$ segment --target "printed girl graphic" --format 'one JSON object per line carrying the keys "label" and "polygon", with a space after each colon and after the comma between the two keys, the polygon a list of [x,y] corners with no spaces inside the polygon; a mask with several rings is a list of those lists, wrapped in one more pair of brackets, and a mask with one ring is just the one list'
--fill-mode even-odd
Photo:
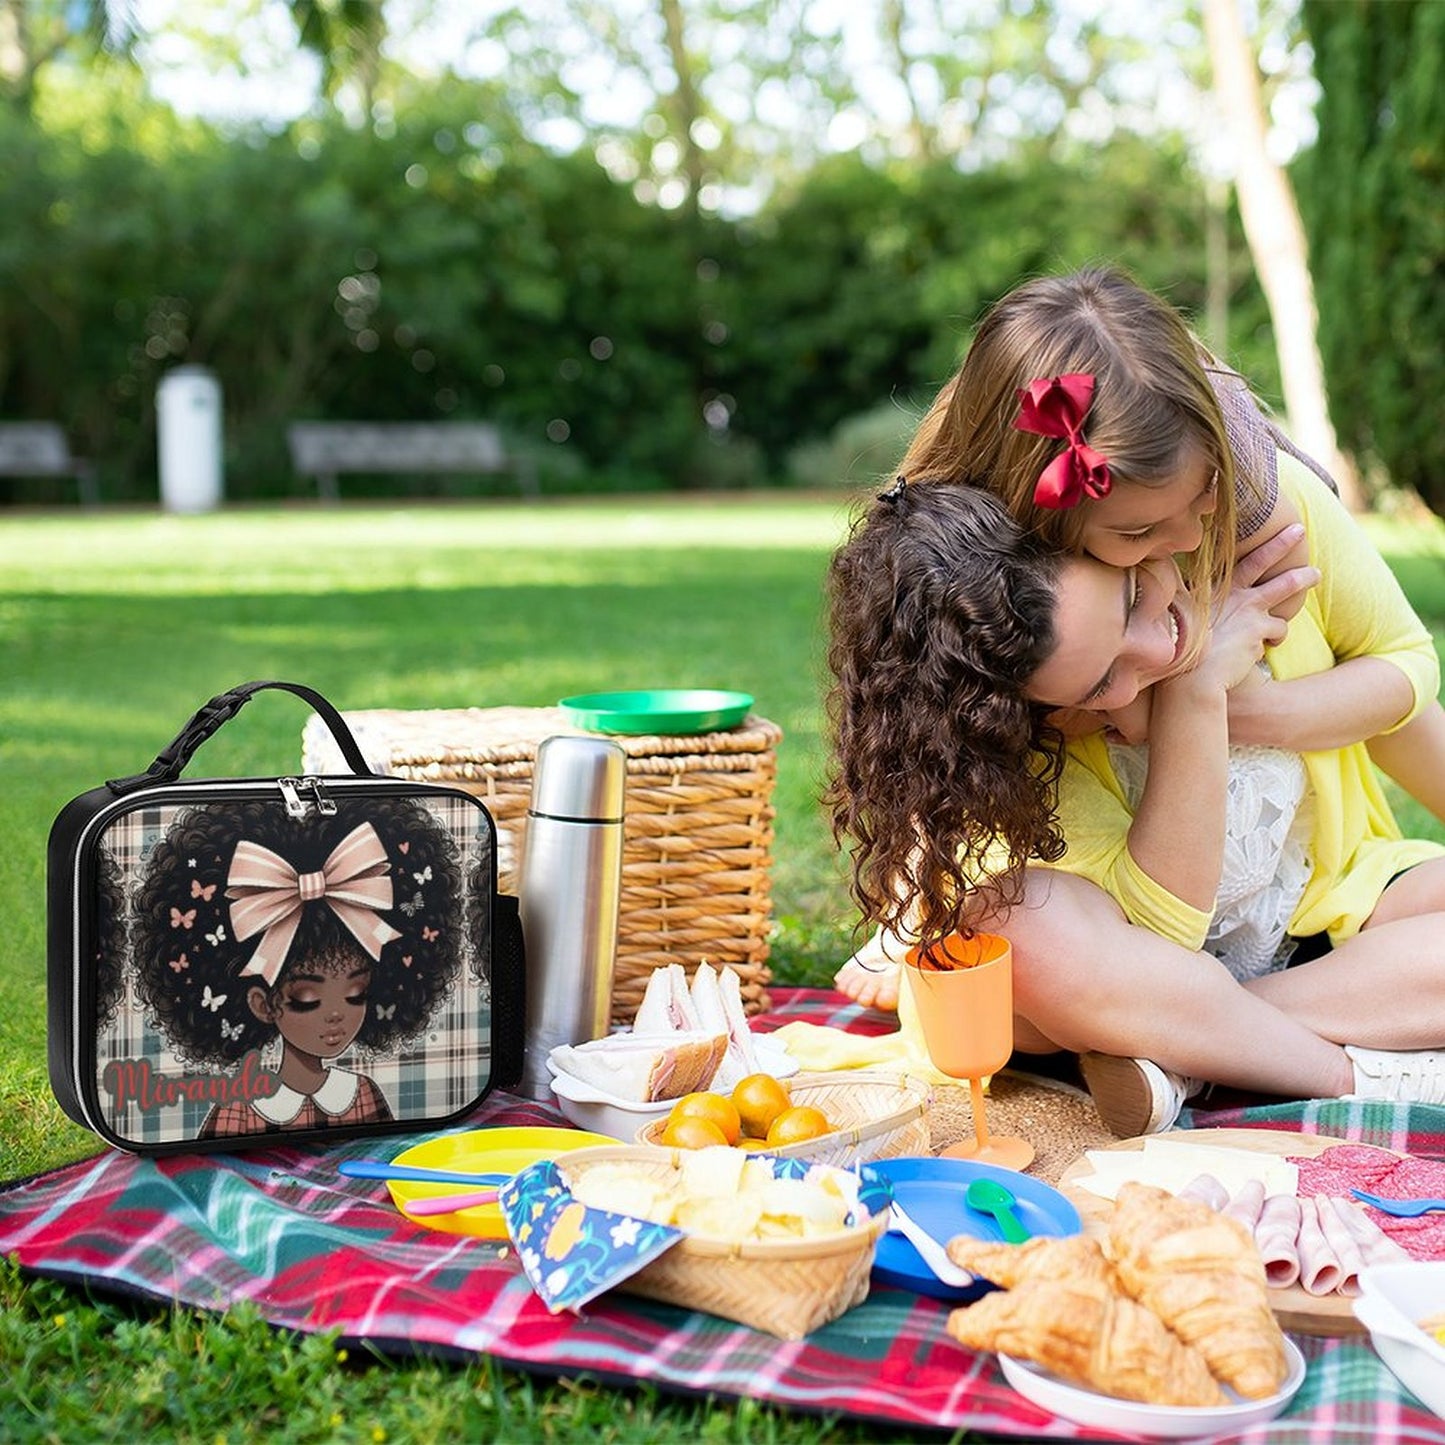
{"label": "printed girl graphic", "polygon": [[[366,800],[338,801],[335,815],[292,819],[273,803],[256,802],[198,807],[178,817],[150,856],[137,894],[135,956],[146,1011],[186,1063],[254,1073],[264,1086],[214,1107],[199,1131],[203,1138],[391,1120],[393,1113],[373,1079],[331,1063],[350,1048],[360,1054],[389,1052],[423,1032],[457,976],[463,951],[459,853],[450,835],[425,808],[405,799]],[[261,1078],[259,1052],[279,1040],[281,1060],[272,1077]]]}

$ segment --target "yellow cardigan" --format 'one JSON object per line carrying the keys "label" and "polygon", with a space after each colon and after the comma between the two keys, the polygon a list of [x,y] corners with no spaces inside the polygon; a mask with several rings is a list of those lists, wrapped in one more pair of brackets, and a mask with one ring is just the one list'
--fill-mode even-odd
{"label": "yellow cardigan", "polygon": [[[1279,459],[1280,486],[1297,506],[1308,533],[1310,559],[1323,576],[1289,626],[1287,637],[1265,655],[1274,678],[1286,680],[1326,671],[1333,663],[1361,656],[1378,656],[1398,666],[1413,686],[1413,707],[1394,727],[1402,727],[1437,697],[1441,672],[1431,636],[1415,614],[1385,562],[1336,498],[1306,469],[1282,454]],[[1324,931],[1336,942],[1353,935],[1368,918],[1390,878],[1401,869],[1445,853],[1445,847],[1429,841],[1402,839],[1363,742],[1340,749],[1301,753],[1314,805],[1314,823],[1309,852],[1313,871],[1287,931],[1301,937]],[[1060,823],[1069,848],[1055,867],[1090,880],[1114,897],[1130,921],[1195,950],[1202,946],[1211,917],[1166,891],[1136,864],[1126,846],[1132,815],[1110,763],[1103,733],[1070,742],[1060,789]]]}

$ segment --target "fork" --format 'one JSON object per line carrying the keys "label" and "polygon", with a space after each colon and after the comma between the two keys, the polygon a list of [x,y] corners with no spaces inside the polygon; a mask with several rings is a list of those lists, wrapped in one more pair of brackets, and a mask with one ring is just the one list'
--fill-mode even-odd
{"label": "fork", "polygon": [[1387,1214],[1398,1217],[1414,1217],[1435,1211],[1445,1211],[1445,1198],[1392,1199],[1380,1197],[1354,1187],[1351,1191],[1355,1197]]}

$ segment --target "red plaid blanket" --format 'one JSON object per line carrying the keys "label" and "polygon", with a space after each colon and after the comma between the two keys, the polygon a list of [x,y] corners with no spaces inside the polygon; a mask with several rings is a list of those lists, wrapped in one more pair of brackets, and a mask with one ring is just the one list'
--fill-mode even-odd
{"label": "red plaid blanket", "polygon": [[[0,1248],[35,1273],[217,1311],[247,1299],[274,1325],[413,1349],[419,1345],[486,1353],[515,1366],[616,1382],[649,1381],[663,1390],[758,1398],[798,1409],[845,1414],[891,1424],[974,1430],[1001,1436],[1103,1438],[1030,1405],[1005,1383],[993,1357],[962,1350],[945,1333],[947,1306],[897,1289],[876,1287],[864,1303],[800,1342],[788,1343],[708,1315],[616,1294],[602,1297],[578,1316],[549,1314],[527,1285],[514,1258],[489,1242],[428,1231],[405,1220],[392,1206],[384,1185],[339,1176],[339,1161],[379,1152],[375,1141],[345,1145],[147,1160],[112,1152],[0,1189]],[[1445,1445],[1445,1423],[1425,1411],[1380,1363],[1366,1340],[1298,1339],[1310,1366],[1305,1383],[1285,1416],[1230,1438],[1278,1442],[1428,1442]],[[1325,1133],[1445,1156],[1445,1109],[1318,1102],[1211,1115],[1209,1122]],[[870,1031],[892,1027],[828,992],[778,989],[765,1029],[796,1018]],[[500,1094],[480,1108],[467,1127],[564,1123],[550,1108]],[[419,1140],[407,1135],[385,1143],[388,1154]]]}

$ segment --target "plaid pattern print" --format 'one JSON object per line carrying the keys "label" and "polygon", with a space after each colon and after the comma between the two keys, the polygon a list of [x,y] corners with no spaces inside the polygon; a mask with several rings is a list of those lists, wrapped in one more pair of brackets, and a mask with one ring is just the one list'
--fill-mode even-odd
{"label": "plaid pattern print", "polygon": [[[418,1121],[451,1117],[482,1093],[490,1077],[490,958],[480,957],[475,934],[469,929],[457,982],[419,1039],[394,1053],[377,1056],[350,1050],[329,1061],[334,1067],[363,1074],[376,1085],[393,1119]],[[123,993],[113,1017],[96,1035],[96,1097],[107,1110],[106,1121],[118,1136],[142,1146],[197,1138],[213,1106],[209,1099],[183,1099],[163,1108],[139,1109],[129,1100],[117,1101],[105,1085],[107,1068],[124,1061],[144,1060],[153,1075],[173,1079],[191,1072],[147,1015],[137,992],[133,967],[127,964],[122,971]],[[485,865],[493,840],[479,809],[466,797],[442,795],[419,800],[455,841],[461,860],[463,895],[456,903],[459,919],[465,917],[476,877],[490,875]],[[128,888],[133,886],[152,850],[180,815],[197,804],[190,802],[130,809],[106,827],[102,843],[116,861]],[[260,1056],[262,1069],[277,1067],[280,1040],[273,1040]],[[290,1127],[305,1128],[315,1124],[315,1109],[304,1109]],[[350,1114],[328,1121],[333,1125],[357,1121]]]}
{"label": "plaid pattern print", "polygon": [[[112,1152],[0,1189],[0,1248],[34,1273],[215,1311],[248,1299],[275,1325],[303,1331],[331,1331],[402,1351],[429,1347],[476,1352],[543,1373],[645,1381],[667,1391],[757,1398],[806,1411],[845,1414],[893,1426],[930,1427],[1028,1439],[1099,1437],[1032,1405],[1007,1386],[993,1356],[961,1349],[946,1333],[947,1305],[882,1286],[838,1320],[797,1342],[786,1342],[712,1316],[612,1292],[577,1314],[551,1315],[534,1295],[509,1251],[495,1243],[434,1232],[408,1222],[391,1206],[385,1186],[342,1177],[338,1162],[378,1151],[374,1140],[328,1148],[291,1146],[235,1154],[148,1159]],[[1285,1445],[1376,1445],[1380,1440],[1445,1445],[1445,1423],[1427,1412],[1382,1365],[1366,1339],[1296,1339],[1308,1363],[1307,1380],[1283,1416],[1227,1438]],[[1422,1153],[1445,1154],[1445,1110],[1419,1106],[1304,1103],[1243,1112],[1227,1119],[1231,1125],[1323,1131]],[[794,1019],[875,1030],[888,1024],[830,992],[774,989],[775,1013],[755,1022],[763,1032]],[[471,1128],[562,1124],[552,1108],[496,1093],[466,1123]],[[432,1135],[386,1140],[388,1156]]]}

